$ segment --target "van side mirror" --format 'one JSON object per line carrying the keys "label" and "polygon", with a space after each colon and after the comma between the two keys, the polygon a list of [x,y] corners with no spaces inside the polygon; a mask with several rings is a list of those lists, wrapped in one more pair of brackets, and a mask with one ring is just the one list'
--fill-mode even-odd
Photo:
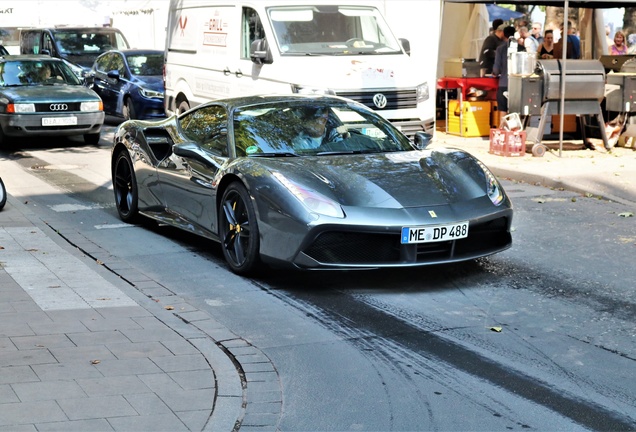
{"label": "van side mirror", "polygon": [[250,57],[253,62],[257,64],[269,64],[273,63],[273,58],[266,39],[256,39],[251,43],[250,50]]}
{"label": "van side mirror", "polygon": [[430,144],[432,137],[432,135],[428,133],[422,132],[416,132],[416,133],[414,137],[414,141],[415,147],[419,150],[423,150]]}
{"label": "van side mirror", "polygon": [[400,44],[401,42],[402,47],[406,53],[406,54],[410,56],[411,52],[410,47],[410,43],[408,39],[403,38],[399,38]]}

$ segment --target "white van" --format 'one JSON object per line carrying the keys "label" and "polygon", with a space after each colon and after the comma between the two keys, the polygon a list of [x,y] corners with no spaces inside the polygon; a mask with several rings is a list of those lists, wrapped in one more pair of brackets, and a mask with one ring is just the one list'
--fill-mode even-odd
{"label": "white van", "polygon": [[420,131],[433,133],[435,114],[435,83],[427,83],[408,55],[409,41],[396,39],[377,8],[356,3],[349,5],[318,0],[297,0],[293,2],[282,0],[225,1],[213,0],[171,0],[168,18],[165,73],[165,104],[167,113],[182,112],[208,100],[252,94],[277,93],[323,93],[334,94],[358,101],[375,110],[411,136]]}

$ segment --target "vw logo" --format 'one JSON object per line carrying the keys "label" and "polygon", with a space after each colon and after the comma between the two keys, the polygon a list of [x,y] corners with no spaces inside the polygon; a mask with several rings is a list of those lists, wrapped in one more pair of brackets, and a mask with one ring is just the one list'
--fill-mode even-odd
{"label": "vw logo", "polygon": [[387,99],[386,96],[381,93],[378,93],[373,96],[373,102],[376,107],[381,109],[386,107],[387,103]]}
{"label": "vw logo", "polygon": [[68,105],[66,104],[51,104],[49,108],[50,108],[51,111],[64,111],[68,110]]}

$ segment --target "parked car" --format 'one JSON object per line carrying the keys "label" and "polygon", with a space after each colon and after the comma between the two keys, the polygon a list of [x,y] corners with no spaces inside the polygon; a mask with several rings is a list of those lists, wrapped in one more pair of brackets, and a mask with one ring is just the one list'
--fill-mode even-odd
{"label": "parked car", "polygon": [[86,144],[96,144],[99,140],[104,118],[102,101],[96,93],[82,85],[81,81],[64,61],[47,56],[24,55],[0,57],[0,144],[15,137],[42,136],[60,136],[83,135]]}
{"label": "parked car", "polygon": [[116,208],[122,221],[133,222],[140,214],[219,242],[230,269],[239,274],[247,274],[257,269],[261,263],[290,265],[302,269],[352,269],[427,265],[474,259],[510,248],[513,207],[497,179],[481,162],[462,150],[441,148],[426,149],[430,135],[418,131],[413,143],[391,123],[373,111],[353,101],[333,96],[275,96],[269,95],[212,101],[161,121],[128,121],[119,126],[114,136],[111,163]]}
{"label": "parked car", "polygon": [[20,30],[20,54],[47,54],[53,57],[60,58],[66,61],[80,78],[89,70],[98,55],[112,49],[128,49],[129,45],[124,35],[118,29],[111,27],[54,27],[52,28],[26,28]]}
{"label": "parked car", "polygon": [[112,50],[99,56],[87,76],[87,85],[92,89],[103,99],[105,114],[121,117],[125,119],[156,119],[165,117],[164,104],[163,64],[164,60],[164,51],[158,50]]}

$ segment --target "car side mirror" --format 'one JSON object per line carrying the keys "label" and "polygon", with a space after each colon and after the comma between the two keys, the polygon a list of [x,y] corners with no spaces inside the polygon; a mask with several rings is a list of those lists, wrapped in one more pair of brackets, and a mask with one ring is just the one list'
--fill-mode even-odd
{"label": "car side mirror", "polygon": [[118,70],[112,70],[107,72],[107,77],[112,79],[119,80],[120,78],[120,74]]}
{"label": "car side mirror", "polygon": [[406,53],[406,54],[410,56],[411,52],[410,47],[410,43],[408,39],[404,38],[399,38],[400,44],[401,42],[402,47]]}
{"label": "car side mirror", "polygon": [[271,51],[268,44],[267,40],[263,38],[264,39],[257,39],[252,42],[250,48],[250,57],[252,61],[256,64],[269,64],[273,63],[273,59]]}
{"label": "car side mirror", "polygon": [[430,144],[432,137],[432,135],[428,133],[423,132],[419,131],[421,132],[416,132],[414,139],[415,147],[419,150],[423,150]]}

